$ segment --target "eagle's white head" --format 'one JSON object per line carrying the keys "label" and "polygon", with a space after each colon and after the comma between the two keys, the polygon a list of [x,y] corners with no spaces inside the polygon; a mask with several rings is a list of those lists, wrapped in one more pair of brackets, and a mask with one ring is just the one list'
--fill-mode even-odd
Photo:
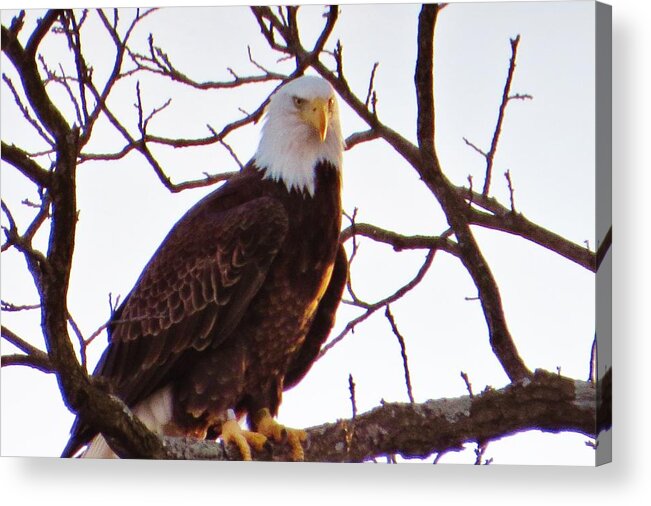
{"label": "eagle's white head", "polygon": [[254,157],[257,166],[265,172],[265,177],[277,181],[282,180],[289,190],[296,189],[313,195],[315,190],[315,167],[318,162],[325,161],[340,169],[342,165],[344,142],[340,126],[338,106],[333,88],[326,80],[315,76],[302,76],[287,83],[277,90],[272,97],[266,111],[266,119],[257,151]]}

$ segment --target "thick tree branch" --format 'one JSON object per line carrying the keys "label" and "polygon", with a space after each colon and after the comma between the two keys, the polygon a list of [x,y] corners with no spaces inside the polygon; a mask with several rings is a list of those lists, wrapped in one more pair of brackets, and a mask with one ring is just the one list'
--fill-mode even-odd
{"label": "thick tree branch", "polygon": [[[418,129],[419,151],[418,159],[411,162],[440,203],[457,238],[462,261],[477,287],[488,329],[493,351],[511,380],[516,381],[528,376],[530,373],[519,354],[508,329],[498,287],[490,269],[482,254],[470,229],[464,210],[465,205],[455,192],[452,185],[442,172],[435,152],[433,138],[433,122],[434,108],[432,91],[433,79],[433,35],[437,11],[431,6],[423,5],[419,19],[418,57],[415,79],[418,107]],[[433,117],[430,125],[428,115]]]}
{"label": "thick tree branch", "polygon": [[596,254],[583,246],[572,242],[555,233],[548,230],[530,221],[522,214],[513,212],[501,204],[495,199],[473,191],[464,187],[454,187],[457,194],[471,203],[490,211],[490,214],[482,212],[474,208],[468,208],[466,212],[469,223],[517,235],[546,248],[568,259],[593,272],[596,270]]}
{"label": "thick tree branch", "polygon": [[435,159],[434,136],[435,114],[433,88],[434,31],[439,8],[439,4],[427,4],[422,6],[418,22],[418,49],[414,81],[415,85],[417,102],[417,138],[420,149],[430,159]]}
{"label": "thick tree branch", "polygon": [[47,357],[47,354],[37,348],[18,336],[18,335],[3,325],[1,328],[1,334],[4,339],[25,353],[29,355]]}
{"label": "thick tree branch", "polygon": [[1,360],[1,367],[16,366],[24,366],[33,368],[45,373],[53,373],[55,372],[49,359],[46,354],[40,355],[34,355],[13,354],[9,355],[2,355]]}
{"label": "thick tree branch", "polygon": [[3,141],[1,143],[1,154],[2,160],[13,166],[33,182],[40,187],[49,187],[51,180],[51,173],[45,170],[24,151],[13,144],[8,145]]}
{"label": "thick tree branch", "polygon": [[32,60],[35,56],[41,41],[49,31],[55,22],[57,18],[61,15],[61,11],[53,10],[49,10],[42,19],[39,20],[36,28],[30,37],[25,47],[25,56]]}
{"label": "thick tree branch", "polygon": [[69,126],[61,113],[52,102],[46,91],[38,71],[35,56],[36,47],[42,38],[43,32],[49,30],[57,17],[61,14],[61,11],[54,10],[47,13],[30,38],[28,50],[24,49],[13,32],[2,26],[2,49],[19,73],[23,87],[30,103],[40,121],[58,142],[62,142],[69,130]]}
{"label": "thick tree branch", "polygon": [[[597,391],[594,384],[573,380],[543,371],[537,371],[530,379],[513,384],[499,390],[487,389],[480,394],[449,399],[431,400],[419,404],[409,403],[388,403],[348,420],[342,420],[307,429],[310,442],[305,452],[305,460],[313,462],[361,462],[394,453],[407,458],[425,458],[433,454],[459,449],[466,443],[486,443],[522,431],[534,429],[554,433],[564,431],[575,432],[596,438],[595,417]],[[230,460],[239,458],[234,449],[225,449],[221,443],[165,438],[165,446],[171,458],[186,459]],[[255,460],[289,461],[289,452],[285,446],[274,444],[271,453],[254,455]]]}

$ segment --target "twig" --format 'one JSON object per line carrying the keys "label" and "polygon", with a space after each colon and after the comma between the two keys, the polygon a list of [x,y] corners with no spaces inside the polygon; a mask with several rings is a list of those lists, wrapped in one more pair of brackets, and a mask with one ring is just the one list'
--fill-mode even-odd
{"label": "twig", "polygon": [[399,331],[395,322],[394,316],[391,312],[389,303],[386,307],[385,315],[390,324],[391,328],[399,343],[401,349],[401,353],[408,396],[411,403],[414,403],[414,399],[413,394],[407,355],[405,342],[404,338]]}
{"label": "twig", "polygon": [[485,158],[488,156],[487,154],[474,144],[465,137],[462,138],[466,145],[467,145],[473,149]]}
{"label": "twig", "polygon": [[31,357],[34,357],[38,360],[43,362],[47,361],[49,362],[48,354],[43,351],[30,344],[15,333],[3,325],[1,328],[1,337]]}
{"label": "twig", "polygon": [[348,150],[352,149],[355,146],[362,143],[374,140],[380,137],[379,133],[372,129],[354,133],[347,137],[345,141],[345,149]]}
{"label": "twig", "polygon": [[[344,210],[343,215],[349,220],[351,224],[349,228],[352,232],[351,239],[352,237],[352,251],[350,257],[348,258],[349,272],[351,266],[354,261],[359,250],[359,245],[356,234],[356,217],[359,209],[355,207],[352,215],[348,215]],[[342,300],[343,303],[349,303],[353,305],[365,307],[368,304],[364,302],[356,295],[352,285],[352,277],[349,273],[346,283],[346,287],[352,299],[351,303],[345,300]]]}
{"label": "twig", "polygon": [[349,378],[348,378],[350,397],[352,409],[352,417],[353,421],[356,418],[357,414],[357,408],[355,390],[355,385],[352,374],[349,374]]}
{"label": "twig", "polygon": [[[85,84],[88,79],[88,69],[82,53],[80,29],[87,16],[88,11],[85,9],[82,14],[81,21],[78,26],[73,10],[66,11],[63,19],[69,22],[72,28],[66,31],[70,46],[73,51],[78,79],[79,91],[79,95],[81,103],[81,110],[83,113],[83,123],[76,101],[74,101],[80,125],[88,123],[89,117]],[[70,94],[72,98],[71,90]]]}
{"label": "twig", "polygon": [[48,192],[42,191],[43,194],[41,198],[41,203],[38,207],[39,211],[25,231],[23,235],[23,240],[27,242],[31,242],[36,233],[47,219],[50,218],[50,211],[51,199]]}
{"label": "twig", "polygon": [[497,121],[493,135],[490,148],[486,156],[486,172],[482,195],[487,196],[489,191],[494,160],[505,114],[506,107],[510,98],[515,98],[522,99],[525,95],[517,95],[509,97],[510,90],[516,65],[517,51],[521,35],[517,35],[514,39],[510,39],[511,49],[511,55],[507,77],[503,90],[502,99],[499,109]]}
{"label": "twig", "polygon": [[81,364],[85,371],[87,372],[86,362],[87,364],[86,345],[85,340],[81,331],[79,327],[70,313],[68,313],[68,322],[77,338],[79,343],[81,360]]}
{"label": "twig", "polygon": [[[349,237],[353,240],[352,246],[352,250],[350,258],[348,259],[349,265],[353,262],[358,250],[357,229],[356,218],[358,213],[358,209],[356,206],[353,211],[352,215],[343,212],[344,216],[350,221],[350,233]],[[344,243],[348,238],[348,236],[342,236],[340,240]]]}
{"label": "twig", "polygon": [[46,142],[49,146],[54,146],[54,141],[45,131],[40,124],[30,113],[28,108],[23,103],[11,79],[4,73],[2,75],[3,80],[9,88],[14,98],[15,102],[23,115],[28,122]]}
{"label": "twig", "polygon": [[[371,100],[374,94],[374,81],[376,72],[380,62],[375,62],[373,66],[369,80],[368,90],[365,102],[366,107],[368,107]],[[376,114],[375,107],[373,107],[372,110],[373,114]]]}
{"label": "twig", "polygon": [[25,10],[21,10],[18,15],[13,18],[10,25],[9,31],[12,35],[12,36],[16,37],[22,29],[24,25]]}
{"label": "twig", "polygon": [[468,199],[468,207],[471,208],[473,203],[473,179],[472,175],[468,175],[467,179],[468,181],[468,188],[469,188],[467,201]]}
{"label": "twig", "polygon": [[170,97],[169,99],[164,102],[161,106],[153,108],[149,115],[145,118],[144,123],[144,130],[146,130],[149,122],[154,116],[162,111],[170,105],[172,100]]}
{"label": "twig", "polygon": [[509,170],[507,170],[504,174],[505,178],[506,178],[509,191],[510,198],[511,212],[514,213],[516,212],[514,201],[514,188],[512,182],[511,175]]}
{"label": "twig", "polygon": [[144,71],[163,76],[196,89],[203,90],[231,89],[244,85],[254,83],[259,83],[271,81],[283,81],[287,80],[289,76],[282,74],[269,71],[256,62],[252,57],[250,47],[248,49],[249,61],[264,73],[262,75],[240,76],[231,68],[227,69],[232,78],[230,81],[209,81],[201,82],[193,80],[174,66],[170,60],[169,56],[158,47],[154,45],[153,37],[150,33],[149,40],[149,55],[145,55],[133,52],[129,50],[129,56],[136,66],[137,70]]}
{"label": "twig", "polygon": [[533,96],[529,94],[521,94],[517,93],[519,94],[510,95],[507,100],[533,100]]}
{"label": "twig", "polygon": [[[59,64],[59,69],[61,74],[61,78],[53,74],[52,75],[53,81],[63,86],[67,93],[70,101],[73,106],[78,124],[81,125],[83,124],[81,109],[80,108],[77,100],[68,82],[70,79],[66,75],[63,68],[62,64]],[[49,74],[49,70],[42,55],[39,54],[39,59],[47,74]]]}
{"label": "twig", "polygon": [[[242,163],[237,155],[230,145],[226,143],[223,139],[219,139],[219,143],[225,148],[241,170],[244,168],[244,164]],[[215,137],[219,137],[218,136],[217,132],[208,124],[207,127]]]}
{"label": "twig", "polygon": [[[475,450],[476,459],[474,465],[482,465],[482,461],[484,455],[488,445],[487,441],[482,443],[477,443],[477,447]],[[493,459],[491,458],[484,461],[483,465],[488,465],[492,463]]]}
{"label": "twig", "polygon": [[440,459],[446,454],[447,454],[447,451],[440,451],[442,452],[438,452],[432,463],[433,464],[435,465],[439,463]]}
{"label": "twig", "polygon": [[1,226],[5,233],[7,240],[2,247],[3,252],[11,246],[18,235],[17,227],[13,216],[9,208],[3,200],[1,200],[0,205],[3,212],[5,213],[9,227]]}
{"label": "twig", "polygon": [[471,399],[472,397],[473,399],[474,395],[472,389],[472,385],[469,380],[468,376],[465,372],[461,371],[460,374],[465,383],[467,390]]}
{"label": "twig", "polygon": [[363,314],[349,321],[343,330],[334,338],[323,347],[319,353],[317,360],[321,358],[331,349],[344,339],[348,333],[354,330],[357,325],[367,319],[379,309],[399,299],[421,282],[432,264],[435,254],[437,250],[434,248],[429,250],[424,262],[415,277],[391,295],[373,304],[363,305],[366,310]]}
{"label": "twig", "polygon": [[2,300],[0,303],[0,310],[8,312],[17,312],[29,310],[39,309],[41,306],[41,304],[23,305],[18,305]]}

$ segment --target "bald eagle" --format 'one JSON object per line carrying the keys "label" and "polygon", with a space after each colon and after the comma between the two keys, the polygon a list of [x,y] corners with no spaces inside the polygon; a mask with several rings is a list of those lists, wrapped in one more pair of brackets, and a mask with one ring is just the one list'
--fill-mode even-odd
{"label": "bald eagle", "polygon": [[[341,223],[341,168],[344,143],[340,126],[337,102],[331,84],[317,76],[304,76],[284,84],[270,98],[259,146],[252,160],[240,172],[195,205],[173,227],[143,271],[129,295],[116,312],[109,327],[109,343],[93,374],[106,380],[113,390],[154,433],[205,438],[209,433],[238,444],[244,459],[250,458],[250,446],[258,446],[267,438],[288,437],[295,460],[302,460],[301,431],[285,429],[275,421],[283,391],[298,383],[310,368],[334,323],[334,317],[347,277],[347,257],[338,240]],[[70,440],[61,456],[71,457],[88,444],[83,456],[98,458],[116,457],[100,433],[78,417],[72,428]],[[251,432],[240,430],[237,420],[246,415]]]}

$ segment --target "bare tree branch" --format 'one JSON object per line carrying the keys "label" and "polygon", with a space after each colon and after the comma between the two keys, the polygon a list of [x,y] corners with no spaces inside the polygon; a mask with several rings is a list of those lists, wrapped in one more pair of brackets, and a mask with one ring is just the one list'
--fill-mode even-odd
{"label": "bare tree branch", "polygon": [[505,178],[506,178],[509,191],[511,208],[511,212],[514,213],[516,212],[514,200],[514,189],[511,177],[510,171],[508,169],[504,174]]}
{"label": "bare tree branch", "polygon": [[[593,384],[569,379],[543,371],[536,371],[530,381],[512,384],[500,390],[487,389],[472,398],[466,396],[450,399],[431,400],[421,404],[411,403],[388,403],[350,419],[306,429],[311,443],[305,451],[305,460],[311,462],[360,462],[397,453],[405,458],[426,458],[434,454],[461,449],[465,443],[481,442],[485,444],[522,430],[535,429],[553,433],[569,431],[595,437],[595,399],[597,392]],[[165,445],[169,458],[182,459],[229,460],[240,459],[235,449],[224,448],[221,443],[183,439],[165,438]],[[271,453],[254,453],[255,460],[290,461],[288,449],[281,445],[273,445]]]}
{"label": "bare tree branch", "polygon": [[489,151],[486,155],[486,172],[482,195],[487,196],[489,191],[494,160],[505,114],[506,107],[510,99],[515,99],[532,98],[528,95],[515,95],[511,97],[509,95],[516,65],[517,51],[521,35],[517,35],[515,38],[510,40],[511,48],[511,55],[507,77],[503,91],[502,100],[499,108],[498,117]]}
{"label": "bare tree branch", "polygon": [[596,255],[584,246],[572,242],[555,233],[548,230],[530,221],[522,214],[513,212],[501,204],[495,199],[473,191],[468,188],[459,186],[454,188],[459,197],[463,198],[491,212],[485,213],[473,208],[468,208],[466,212],[469,223],[521,236],[562,256],[593,272],[596,272]]}
{"label": "bare tree branch", "polygon": [[3,300],[0,303],[0,310],[7,312],[18,312],[30,310],[38,309],[42,306],[40,304],[22,305],[17,305],[7,301]]}
{"label": "bare tree branch", "polygon": [[469,380],[468,374],[462,371],[461,370],[460,374],[465,384],[470,397],[471,398],[475,397],[472,389],[472,385]]}
{"label": "bare tree branch", "polygon": [[443,174],[436,156],[434,145],[434,107],[432,86],[433,82],[433,36],[437,11],[437,7],[424,5],[419,19],[418,55],[415,81],[417,90],[419,158],[412,163],[441,204],[448,220],[457,238],[462,261],[477,287],[488,327],[491,345],[496,356],[510,379],[514,381],[527,377],[530,373],[519,354],[508,329],[497,284],[472,234],[460,201],[451,184]]}
{"label": "bare tree branch", "polygon": [[363,131],[354,133],[347,137],[345,141],[346,151],[351,149],[358,144],[359,144],[377,139],[379,135],[375,130],[371,129]]}
{"label": "bare tree branch", "polygon": [[421,282],[424,277],[431,266],[437,249],[433,248],[429,250],[423,263],[415,277],[392,294],[372,304],[367,303],[357,300],[353,305],[364,308],[366,311],[359,316],[348,322],[344,329],[335,337],[331,339],[328,343],[324,345],[319,353],[318,358],[322,358],[326,353],[344,339],[348,333],[354,330],[357,325],[367,319],[378,310],[401,298]]}
{"label": "bare tree branch", "polygon": [[421,9],[418,21],[418,48],[414,81],[415,85],[417,102],[417,138],[420,149],[430,159],[435,160],[434,134],[435,114],[433,88],[434,31],[439,8],[438,4],[424,4]]}
{"label": "bare tree branch", "polygon": [[20,354],[6,355],[2,355],[2,367],[17,365],[22,365],[32,367],[44,372],[49,373],[54,372],[50,359],[46,353],[30,344],[5,326],[2,326],[1,330],[2,336],[5,340],[18,348],[26,354],[24,355]]}
{"label": "bare tree branch", "polygon": [[175,67],[171,62],[168,55],[159,47],[154,45],[153,36],[149,36],[149,55],[138,54],[130,51],[129,55],[139,70],[156,74],[170,78],[172,80],[200,90],[208,90],[229,89],[238,87],[248,84],[272,81],[283,81],[288,79],[288,75],[268,71],[253,61],[249,48],[249,58],[251,62],[264,72],[262,75],[239,76],[236,72],[229,68],[232,79],[227,81],[209,81],[199,82],[192,79]]}
{"label": "bare tree branch", "polygon": [[51,146],[53,146],[54,142],[41,126],[39,122],[30,114],[29,109],[23,102],[16,89],[11,79],[4,73],[2,75],[3,80],[12,93],[16,104],[28,122],[38,133],[45,142]]}
{"label": "bare tree branch", "polygon": [[410,374],[408,363],[408,358],[406,350],[406,346],[404,338],[398,328],[393,315],[388,304],[386,306],[385,315],[390,324],[391,327],[394,334],[398,340],[400,346],[406,385],[409,399],[411,403],[414,403],[414,399]]}
{"label": "bare tree branch", "polygon": [[24,175],[40,187],[48,187],[51,182],[51,174],[32,159],[32,157],[24,151],[13,144],[8,145],[2,140],[1,147],[1,152],[2,160],[10,164],[20,171]]}
{"label": "bare tree branch", "polygon": [[40,78],[34,55],[39,43],[62,11],[53,10],[48,12],[38,25],[28,42],[28,51],[23,48],[13,32],[2,26],[2,50],[8,57],[20,75],[23,88],[39,120],[58,142],[62,142],[70,128],[65,119],[50,99]]}
{"label": "bare tree branch", "polygon": [[369,224],[363,223],[355,223],[341,232],[340,237],[340,242],[344,242],[356,235],[364,236],[379,242],[385,243],[393,246],[395,251],[402,251],[408,249],[438,249],[456,256],[460,255],[456,244],[449,239],[449,233],[442,234],[441,236],[425,236],[421,235],[413,236],[407,236]]}
{"label": "bare tree branch", "polygon": [[24,366],[33,368],[45,373],[53,373],[55,372],[50,361],[49,360],[46,355],[42,356],[15,354],[1,356],[1,367],[16,366]]}
{"label": "bare tree branch", "polygon": [[61,11],[53,10],[48,10],[43,18],[38,20],[36,28],[32,33],[25,47],[25,56],[28,58],[33,60],[40,44],[42,40],[52,27],[59,16],[61,15]]}

